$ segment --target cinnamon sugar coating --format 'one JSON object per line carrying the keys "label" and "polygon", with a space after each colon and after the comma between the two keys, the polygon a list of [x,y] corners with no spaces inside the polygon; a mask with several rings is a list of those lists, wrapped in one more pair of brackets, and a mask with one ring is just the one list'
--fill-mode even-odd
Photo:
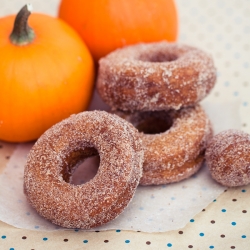
{"label": "cinnamon sugar coating", "polygon": [[144,152],[143,175],[140,181],[140,185],[157,185],[170,183],[180,181],[191,176],[193,174],[199,170],[203,162],[205,149],[208,142],[212,136],[212,129],[210,121],[206,114],[200,105],[196,105],[195,107],[184,108],[177,111],[173,110],[169,111],[139,112],[131,113],[127,113],[119,111],[115,111],[115,113],[133,124],[139,130],[144,147]]}
{"label": "cinnamon sugar coating", "polygon": [[207,164],[213,178],[222,185],[230,187],[246,185],[250,183],[250,135],[244,132],[237,130],[230,129],[222,132],[213,137],[209,144],[205,155]]}
{"label": "cinnamon sugar coating", "polygon": [[154,43],[133,45],[118,49],[100,60],[97,82],[97,88],[101,97],[113,110],[134,111],[152,111],[159,110],[178,109],[196,104],[206,97],[215,84],[216,78],[216,70],[211,56],[201,50],[189,46],[171,43],[164,41]]}
{"label": "cinnamon sugar coating", "polygon": [[[76,115],[73,115],[52,127],[41,136],[30,151],[25,168],[24,175],[24,191],[29,202],[37,211],[39,214],[52,222],[63,227],[70,228],[80,228],[87,229],[101,225],[110,221],[117,217],[126,207],[132,198],[142,173],[143,152],[141,140],[137,131],[132,125],[115,115],[111,115],[104,111],[87,111]],[[73,172],[79,163],[88,157],[98,154],[100,157],[100,163],[98,171],[94,178],[87,182],[81,185],[74,185],[69,183]]]}

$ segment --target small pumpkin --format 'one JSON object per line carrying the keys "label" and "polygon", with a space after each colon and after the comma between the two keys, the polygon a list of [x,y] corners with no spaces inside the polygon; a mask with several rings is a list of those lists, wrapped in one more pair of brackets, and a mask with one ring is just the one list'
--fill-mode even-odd
{"label": "small pumpkin", "polygon": [[178,29],[177,11],[174,0],[93,0],[89,1],[69,0],[62,0],[59,9],[59,17],[69,23],[73,28],[77,30],[85,42],[96,61],[110,52],[115,49],[123,46],[140,42],[151,42],[163,40],[176,41]]}
{"label": "small pumpkin", "polygon": [[1,55],[0,68],[0,140],[12,142],[21,142],[30,141],[36,139],[46,130],[54,124],[74,113],[87,109],[92,94],[94,78],[94,64],[90,52],[77,33],[67,24],[61,20],[47,15],[35,13],[30,15],[31,5],[25,5],[16,16],[12,15],[0,19],[0,51]]}

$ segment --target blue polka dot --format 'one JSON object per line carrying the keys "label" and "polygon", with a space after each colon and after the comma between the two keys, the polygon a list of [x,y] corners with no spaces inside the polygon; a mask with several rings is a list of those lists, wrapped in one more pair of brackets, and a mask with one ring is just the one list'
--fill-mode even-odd
{"label": "blue polka dot", "polygon": [[232,94],[235,96],[238,96],[239,94],[240,93],[236,91]]}
{"label": "blue polka dot", "polygon": [[88,240],[84,240],[83,243],[86,243],[84,244],[88,243]]}
{"label": "blue polka dot", "polygon": [[236,225],[236,222],[234,222],[230,223],[234,226]]}
{"label": "blue polka dot", "polygon": [[168,247],[172,247],[172,244],[170,243],[167,244]]}
{"label": "blue polka dot", "polygon": [[213,202],[216,202],[216,199],[214,199]]}
{"label": "blue polka dot", "polygon": [[203,25],[206,21],[206,18],[204,16],[200,16],[199,19],[199,23],[203,23]]}
{"label": "blue polka dot", "polygon": [[242,192],[246,192],[245,188],[244,190],[243,188]]}
{"label": "blue polka dot", "polygon": [[246,106],[244,107],[248,106],[248,102],[243,102],[243,106]]}
{"label": "blue polka dot", "polygon": [[223,209],[220,211],[225,212],[226,212],[226,209]]}
{"label": "blue polka dot", "polygon": [[30,213],[31,212],[26,212],[26,216],[27,214],[29,217]]}
{"label": "blue polka dot", "polygon": [[231,44],[227,43],[225,46],[225,47],[227,50],[231,49]]}
{"label": "blue polka dot", "polygon": [[218,1],[217,4],[217,5],[219,8],[223,8],[225,6],[223,2],[222,1]]}
{"label": "blue polka dot", "polygon": [[40,227],[36,225],[34,228],[37,229]]}
{"label": "blue polka dot", "polygon": [[44,236],[43,241],[47,241],[48,239],[49,238],[45,237]]}
{"label": "blue polka dot", "polygon": [[217,41],[221,41],[223,38],[224,37],[220,34],[219,33],[216,37]]}
{"label": "blue polka dot", "polygon": [[250,26],[246,26],[245,25],[244,30],[245,33],[249,33],[250,31]]}
{"label": "blue polka dot", "polygon": [[238,52],[234,54],[234,58],[237,59],[241,58],[240,57],[240,52],[239,54]]}
{"label": "blue polka dot", "polygon": [[185,35],[187,34],[181,34],[180,36],[180,40],[181,40],[185,41],[187,36]]}
{"label": "blue polka dot", "polygon": [[142,207],[140,207],[139,210],[144,210],[144,208]]}
{"label": "blue polka dot", "polygon": [[197,16],[198,12],[196,8],[192,8],[191,10],[190,8],[190,12],[191,16]]}
{"label": "blue polka dot", "polygon": [[198,234],[202,237],[204,236],[204,233],[202,233]]}
{"label": "blue polka dot", "polygon": [[230,84],[227,80],[224,84],[226,87],[230,85]]}
{"label": "blue polka dot", "polygon": [[14,250],[14,248],[10,248],[9,250]]}
{"label": "blue polka dot", "polygon": [[6,236],[4,235],[1,236],[2,239],[6,239]]}
{"label": "blue polka dot", "polygon": [[209,25],[208,27],[207,25],[207,31],[212,32],[214,31],[214,26],[213,25]]}
{"label": "blue polka dot", "polygon": [[246,235],[243,235],[240,237],[245,238],[246,238]]}
{"label": "blue polka dot", "polygon": [[248,64],[247,62],[243,64],[244,69],[245,68],[248,68],[249,66],[249,62]]}
{"label": "blue polka dot", "polygon": [[116,229],[116,232],[120,232],[122,231],[118,229],[117,231]]}
{"label": "blue polka dot", "polygon": [[211,249],[214,249],[214,246],[212,245],[208,247]]}
{"label": "blue polka dot", "polygon": [[130,243],[130,240],[125,240],[125,243],[128,243],[126,244]]}
{"label": "blue polka dot", "polygon": [[175,200],[176,198],[175,197],[171,197],[171,200]]}
{"label": "blue polka dot", "polygon": [[239,16],[234,19],[234,20],[236,24],[241,24],[242,22],[241,16],[240,18]]}
{"label": "blue polka dot", "polygon": [[190,222],[194,222],[196,220],[192,219],[191,218]]}
{"label": "blue polka dot", "polygon": [[227,15],[229,15],[229,16],[233,14],[233,9],[229,8],[226,9]]}
{"label": "blue polka dot", "polygon": [[80,230],[78,229],[73,230],[76,232],[77,232]]}

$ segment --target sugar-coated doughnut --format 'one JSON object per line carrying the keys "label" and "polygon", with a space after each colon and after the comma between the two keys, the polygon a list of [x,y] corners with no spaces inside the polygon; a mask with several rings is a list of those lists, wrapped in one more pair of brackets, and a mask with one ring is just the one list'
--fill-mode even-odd
{"label": "sugar-coated doughnut", "polygon": [[[80,228],[87,229],[104,224],[117,217],[125,208],[132,198],[142,173],[143,152],[141,139],[138,132],[131,124],[116,116],[103,111],[87,111],[76,115],[73,115],[59,123],[55,125],[44,133],[35,144],[29,153],[24,173],[24,191],[30,204],[36,209],[39,214],[55,224],[68,228]],[[70,183],[70,178],[78,163],[86,158],[98,154],[100,157],[100,163],[98,171],[94,178],[87,182],[81,185],[74,185]]]}
{"label": "sugar-coated doughnut", "polygon": [[250,135],[242,131],[232,129],[226,130],[214,136],[208,145],[205,156],[207,165],[210,171],[213,178],[222,185],[230,187],[246,185],[250,183]]}
{"label": "sugar-coated doughnut", "polygon": [[144,153],[143,174],[139,184],[144,185],[157,185],[170,183],[180,181],[189,177],[193,174],[198,171],[202,164],[204,159],[204,154],[207,143],[212,136],[212,129],[210,121],[206,114],[200,105],[196,105],[195,107],[184,108],[177,111],[173,110],[169,111],[138,112],[132,113],[128,113],[119,111],[115,111],[119,116],[133,124],[140,132],[141,137],[144,147]]}
{"label": "sugar-coated doughnut", "polygon": [[134,111],[149,111],[173,109],[177,110],[183,107],[194,105],[206,97],[215,84],[216,78],[216,70],[212,58],[206,53],[196,48],[184,45],[162,42],[133,45],[118,49],[100,60],[97,82],[97,89],[103,101],[109,105],[113,110]]}

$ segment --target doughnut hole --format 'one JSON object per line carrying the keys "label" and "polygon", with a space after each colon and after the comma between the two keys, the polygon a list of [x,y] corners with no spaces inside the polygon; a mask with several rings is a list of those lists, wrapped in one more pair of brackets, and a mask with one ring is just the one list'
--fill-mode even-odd
{"label": "doughnut hole", "polygon": [[145,53],[139,56],[138,60],[148,62],[169,62],[174,61],[179,57],[176,54],[168,52],[158,51],[159,52],[149,53]]}
{"label": "doughnut hole", "polygon": [[208,146],[205,155],[208,168],[213,178],[214,179],[221,184],[228,187],[242,186],[250,183],[250,135],[244,132],[232,129],[230,130],[223,131],[213,137]]}
{"label": "doughnut hole", "polygon": [[159,134],[164,132],[170,129],[173,124],[173,120],[171,116],[166,112],[161,112],[163,111],[158,112],[156,111],[154,112],[146,112],[138,113],[138,115],[134,117],[132,117],[132,124],[137,128],[139,132],[143,132],[145,134]]}
{"label": "doughnut hole", "polygon": [[93,179],[97,172],[99,167],[100,162],[100,158],[98,152],[95,148],[90,147],[86,147],[86,148],[70,152],[68,156],[66,156],[65,164],[62,169],[62,174],[64,181],[65,181],[74,185],[80,185],[85,183]]}
{"label": "doughnut hole", "polygon": [[85,183],[89,181],[94,178],[97,172],[99,167],[100,159],[99,155],[95,156],[94,156],[87,158],[76,168],[71,177],[71,182],[69,183],[76,185],[80,185]]}

